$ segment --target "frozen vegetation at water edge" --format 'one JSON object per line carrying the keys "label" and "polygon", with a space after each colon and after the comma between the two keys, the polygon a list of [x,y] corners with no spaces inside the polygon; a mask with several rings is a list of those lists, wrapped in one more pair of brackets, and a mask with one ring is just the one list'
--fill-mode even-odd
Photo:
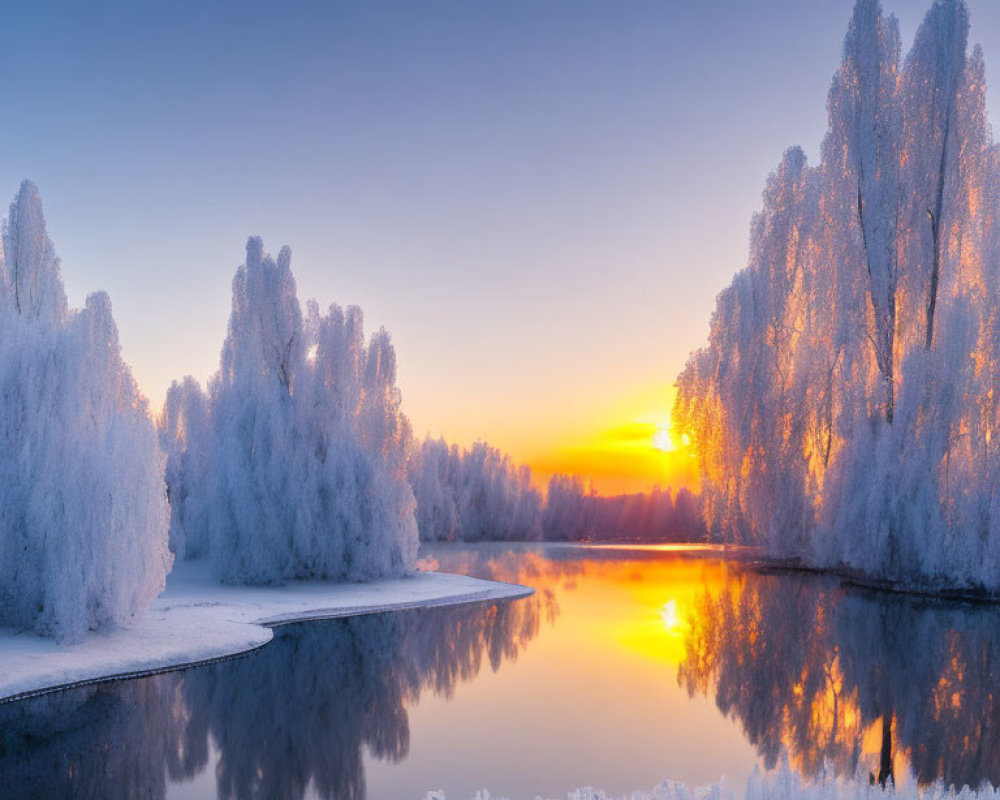
{"label": "frozen vegetation at water edge", "polygon": [[[572,790],[566,794],[566,800],[1000,800],[1000,791],[987,784],[975,789],[964,787],[957,789],[937,783],[921,787],[913,779],[897,787],[890,784],[883,788],[865,778],[822,781],[805,781],[786,763],[770,772],[755,771],[748,779],[743,793],[736,792],[726,780],[707,786],[695,787],[673,781],[665,781],[649,791],[635,791],[621,795],[589,787]],[[475,793],[471,800],[501,800],[501,795],[493,795],[485,789]],[[426,792],[424,800],[448,800],[443,791]]]}
{"label": "frozen vegetation at water edge", "polygon": [[855,571],[917,587],[949,586],[1000,591],[1000,339],[1000,150],[992,141],[986,113],[983,55],[979,47],[967,52],[968,11],[964,0],[935,0],[903,60],[897,19],[883,14],[878,0],[857,0],[828,98],[829,124],[819,165],[808,165],[801,148],[790,148],[766,183],[762,210],[753,218],[749,264],[719,296],[707,346],[693,354],[679,379],[674,421],[691,435],[700,461],[703,517],[714,536],[765,546],[770,555]]}

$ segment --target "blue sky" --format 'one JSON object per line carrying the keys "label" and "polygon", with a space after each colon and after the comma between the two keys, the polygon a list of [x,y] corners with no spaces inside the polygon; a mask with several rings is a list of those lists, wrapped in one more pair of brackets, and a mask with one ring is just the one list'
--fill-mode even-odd
{"label": "blue sky", "polygon": [[[38,183],[72,303],[81,305],[87,291],[104,288],[112,296],[126,358],[157,409],[171,379],[189,372],[204,381],[215,368],[228,316],[230,283],[248,235],[262,235],[271,252],[290,244],[301,297],[362,305],[370,330],[386,325],[397,344],[404,404],[418,434],[430,432],[465,442],[484,437],[528,461],[558,461],[558,453],[668,401],[667,389],[690,351],[703,343],[716,294],[745,260],[747,232],[767,174],[787,146],[800,143],[814,159],[825,127],[825,101],[852,5],[848,0],[741,2],[484,2],[182,2],[19,4],[4,9],[0,53],[5,114],[0,129],[0,196],[12,197],[22,176]],[[972,40],[984,44],[990,83],[1000,83],[1000,2],[971,0]],[[900,18],[906,48],[929,2],[884,2]]]}

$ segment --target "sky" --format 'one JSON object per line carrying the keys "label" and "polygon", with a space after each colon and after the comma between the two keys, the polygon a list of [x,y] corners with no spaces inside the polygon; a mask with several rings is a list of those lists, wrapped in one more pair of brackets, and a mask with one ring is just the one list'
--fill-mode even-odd
{"label": "sky", "polygon": [[[0,49],[4,112],[0,126],[0,197],[11,197],[25,176],[38,184],[72,306],[100,288],[111,295],[124,355],[156,411],[171,380],[190,373],[204,383],[216,368],[230,310],[231,282],[249,235],[261,235],[271,253],[290,245],[300,298],[362,306],[369,332],[386,326],[396,345],[404,407],[418,436],[429,434],[465,445],[482,438],[532,466],[540,480],[557,471],[589,475],[600,492],[695,483],[679,432],[668,430],[673,381],[691,351],[704,344],[716,295],[746,261],[749,226],[768,173],[789,145],[800,144],[815,161],[826,124],[825,101],[851,11],[851,0],[658,2],[597,0],[238,2],[55,3],[42,1],[4,7]],[[1000,2],[970,0],[973,41],[984,45],[988,85],[1000,85]],[[905,51],[930,0],[885,0],[900,19]]]}

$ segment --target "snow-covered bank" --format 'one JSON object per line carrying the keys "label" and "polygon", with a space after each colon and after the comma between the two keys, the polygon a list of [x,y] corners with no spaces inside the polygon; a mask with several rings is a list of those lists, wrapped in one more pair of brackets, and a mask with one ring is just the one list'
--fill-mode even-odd
{"label": "snow-covered bank", "polygon": [[[922,787],[912,778],[895,787],[890,784],[885,789],[863,777],[813,782],[804,780],[786,764],[771,772],[754,772],[746,781],[744,794],[740,794],[724,779],[710,786],[694,787],[675,781],[664,781],[651,791],[635,791],[625,795],[610,794],[591,787],[579,788],[566,793],[566,800],[737,800],[741,797],[750,800],[1000,800],[1000,792],[987,783],[975,790],[965,786],[959,790],[937,783]],[[494,797],[487,789],[477,791],[472,800],[503,800],[499,795]],[[424,800],[448,800],[443,792],[433,791],[426,793]]]}
{"label": "snow-covered bank", "polygon": [[61,645],[51,639],[28,633],[0,632],[0,701],[83,683],[147,674],[239,654],[262,646],[272,639],[272,626],[291,622],[477,601],[514,599],[532,594],[532,588],[428,571],[405,578],[350,584],[310,581],[293,582],[283,587],[231,587],[213,582],[206,561],[179,562],[169,577],[165,591],[130,628],[89,635],[77,645]]}

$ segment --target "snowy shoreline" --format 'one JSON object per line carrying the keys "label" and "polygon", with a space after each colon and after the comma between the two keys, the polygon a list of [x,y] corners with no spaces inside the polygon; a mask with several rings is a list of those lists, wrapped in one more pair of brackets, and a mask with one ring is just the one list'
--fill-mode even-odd
{"label": "snowy shoreline", "polygon": [[[593,787],[578,788],[564,794],[565,800],[706,800],[837,800],[971,800],[999,800],[1000,792],[986,781],[976,788],[965,786],[958,788],[937,781],[921,786],[911,774],[899,785],[889,784],[884,787],[870,783],[866,776],[810,779],[797,774],[784,759],[774,770],[755,769],[742,786],[723,777],[720,781],[706,786],[694,786],[666,779],[651,790],[639,790],[628,793],[609,792]],[[502,795],[492,796],[488,789],[481,789],[470,800],[504,800]],[[423,800],[449,800],[444,791],[427,791]],[[535,800],[544,800],[540,794]],[[451,800],[465,800],[461,797]]]}
{"label": "snowy shoreline", "polygon": [[0,702],[8,702],[79,685],[159,673],[244,654],[266,645],[273,637],[272,627],[289,623],[472,602],[516,599],[534,593],[529,587],[443,573],[423,572],[405,578],[350,584],[315,581],[296,581],[280,587],[237,587],[220,585],[210,577],[207,562],[180,562],[168,578],[166,589],[131,627],[107,633],[90,633],[80,644],[64,645],[29,632],[0,631]]}

